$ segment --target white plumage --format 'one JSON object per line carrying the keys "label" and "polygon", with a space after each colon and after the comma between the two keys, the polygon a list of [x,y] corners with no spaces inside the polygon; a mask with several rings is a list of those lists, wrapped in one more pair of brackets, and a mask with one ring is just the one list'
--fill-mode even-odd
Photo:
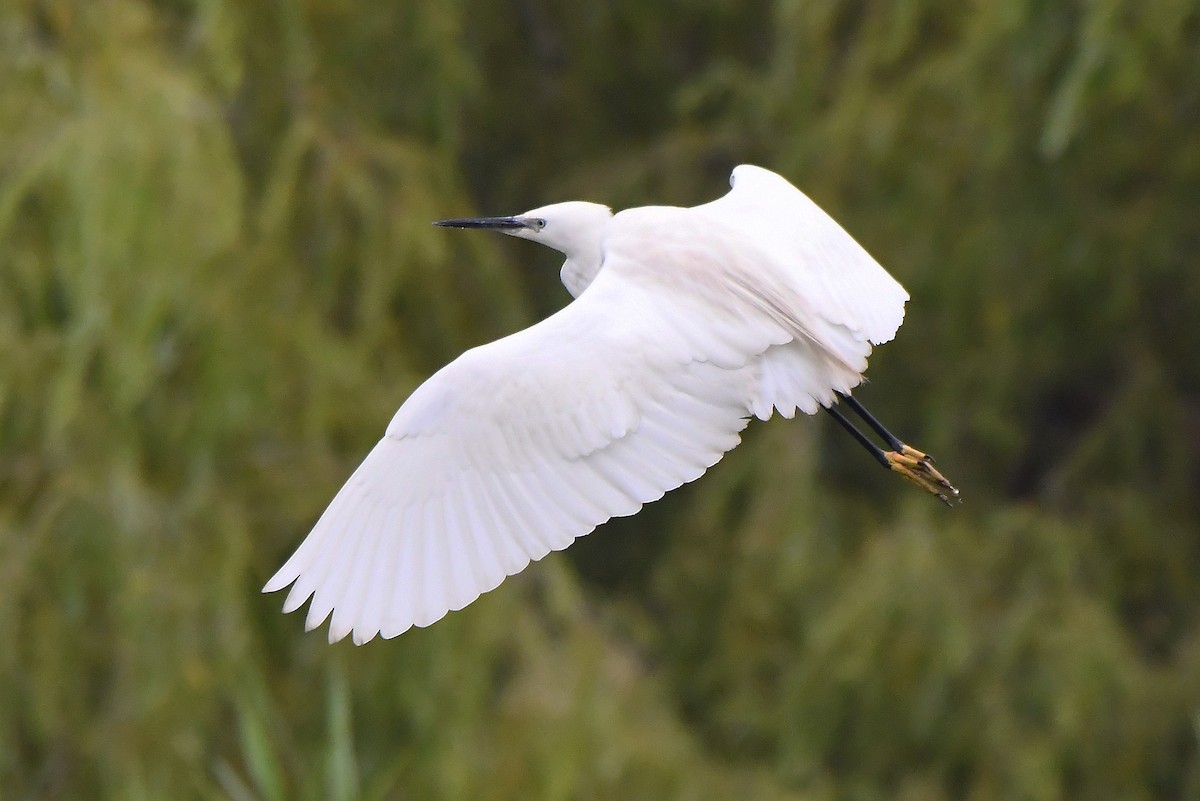
{"label": "white plumage", "polygon": [[268,592],[293,585],[283,609],[290,613],[312,597],[306,625],[314,629],[331,615],[330,642],[352,633],[356,644],[429,624],[464,606],[552,550],[560,550],[613,516],[631,515],[666,492],[699,477],[737,443],[750,415],[812,413],[860,383],[872,345],[891,340],[901,323],[908,294],[843,229],[787,181],[765,169],[745,165],[733,170],[731,193],[692,209],[649,206],[612,215],[604,206],[579,202],[550,205],[518,217],[447,221],[450,226],[495,228],[554,247],[567,256],[562,279],[576,299],[558,313],[520,332],[466,352],[419,387],[399,409],[383,437],[333,500],[305,541],[263,589]]}

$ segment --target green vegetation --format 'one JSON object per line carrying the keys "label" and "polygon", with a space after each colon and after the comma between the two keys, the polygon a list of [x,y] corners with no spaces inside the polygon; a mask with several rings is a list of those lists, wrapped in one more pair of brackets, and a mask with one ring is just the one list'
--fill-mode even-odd
{"label": "green vegetation", "polygon": [[[1200,9],[1195,0],[957,3],[950,0],[607,3],[158,0],[12,0],[0,10],[0,799],[331,799],[654,799],[1191,799],[1200,797]],[[782,171],[846,225],[913,293],[900,338],[877,351],[862,399],[907,439],[935,453],[966,499],[954,512],[881,472],[825,418],[751,425],[745,444],[701,481],[526,571],[463,612],[391,642],[331,647],[259,591],[419,380],[465,348],[522,326],[564,302],[553,256],[522,243],[430,227],[438,217],[506,213],[573,196],[622,206],[711,199],[740,160]]]}

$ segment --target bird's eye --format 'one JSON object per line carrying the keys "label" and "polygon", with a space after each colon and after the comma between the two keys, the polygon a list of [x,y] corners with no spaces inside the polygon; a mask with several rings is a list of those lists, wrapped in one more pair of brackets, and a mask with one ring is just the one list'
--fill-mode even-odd
{"label": "bird's eye", "polygon": [[545,220],[541,218],[534,218],[531,222],[531,227],[536,231],[540,231],[545,228],[546,224]]}

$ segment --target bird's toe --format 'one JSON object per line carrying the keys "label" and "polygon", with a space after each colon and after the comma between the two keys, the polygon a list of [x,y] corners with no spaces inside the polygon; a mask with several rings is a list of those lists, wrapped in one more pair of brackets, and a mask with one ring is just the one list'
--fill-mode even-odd
{"label": "bird's toe", "polygon": [[907,445],[903,445],[901,451],[886,451],[885,455],[891,469],[948,505],[960,503],[959,492],[933,465],[932,457]]}

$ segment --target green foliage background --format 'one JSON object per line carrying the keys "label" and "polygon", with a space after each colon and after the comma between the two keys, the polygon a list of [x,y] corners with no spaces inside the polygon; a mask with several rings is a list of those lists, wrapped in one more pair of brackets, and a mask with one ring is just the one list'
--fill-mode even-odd
{"label": "green foliage background", "polygon": [[[0,10],[0,799],[980,799],[1200,798],[1200,10],[1193,0],[957,3],[950,0],[812,0],[559,4],[543,0],[350,2],[346,0],[9,0]],[[746,160],[783,172],[845,224],[913,293],[899,339],[876,352],[863,399],[908,440],[934,451],[967,500],[952,512],[880,472],[824,418],[753,424],[744,444],[700,482],[536,565],[461,613],[390,642],[331,647],[259,592],[413,387],[464,348],[521,327],[565,302],[553,256],[521,243],[431,228],[429,220],[473,213],[511,213],[558,199],[689,205],[722,194],[730,167]]]}

